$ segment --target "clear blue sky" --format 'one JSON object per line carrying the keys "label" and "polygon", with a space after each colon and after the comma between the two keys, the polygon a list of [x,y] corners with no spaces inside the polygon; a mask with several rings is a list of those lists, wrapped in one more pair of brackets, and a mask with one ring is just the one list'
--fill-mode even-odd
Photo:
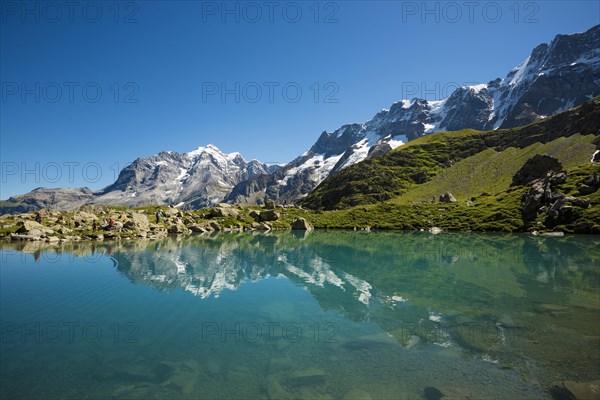
{"label": "clear blue sky", "polygon": [[307,150],[324,130],[333,130],[346,123],[366,121],[380,110],[405,97],[442,98],[456,86],[500,78],[525,59],[536,45],[550,41],[558,34],[581,32],[600,22],[600,7],[597,1],[472,2],[470,7],[463,2],[276,2],[229,2],[224,10],[221,2],[184,1],[80,2],[28,2],[24,11],[21,2],[1,1],[0,69],[2,86],[0,119],[2,176],[0,199],[26,192],[36,187],[87,187],[98,189],[114,182],[117,170],[136,158],[167,150],[186,152],[211,142],[225,152],[240,151],[245,158],[271,162],[287,162]]}

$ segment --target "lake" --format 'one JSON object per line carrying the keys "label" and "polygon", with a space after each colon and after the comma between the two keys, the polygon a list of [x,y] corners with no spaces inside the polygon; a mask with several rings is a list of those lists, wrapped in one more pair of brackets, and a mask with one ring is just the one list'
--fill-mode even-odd
{"label": "lake", "polygon": [[396,232],[317,231],[312,233],[236,234],[168,238],[156,241],[47,244],[33,242],[1,244],[0,311],[1,326],[0,397],[14,399],[175,399],[274,399],[297,398],[326,399],[439,399],[442,394],[454,398],[501,399],[551,399],[551,388],[562,381],[591,382],[600,379],[600,236],[540,237],[498,234],[439,234]]}

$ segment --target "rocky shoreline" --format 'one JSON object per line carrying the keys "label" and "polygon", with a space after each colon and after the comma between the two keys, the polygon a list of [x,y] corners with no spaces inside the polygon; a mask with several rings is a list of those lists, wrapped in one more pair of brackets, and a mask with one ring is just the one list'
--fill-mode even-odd
{"label": "rocky shoreline", "polygon": [[[268,231],[286,229],[309,231],[314,228],[304,217],[289,217],[289,209],[294,209],[294,214],[306,212],[300,208],[290,207],[276,207],[272,202],[259,209],[221,204],[213,208],[190,211],[181,210],[171,207],[151,207],[140,209],[126,209],[122,207],[94,206],[83,206],[78,211],[68,212],[49,210],[41,210],[41,223],[36,220],[39,212],[33,212],[14,215],[4,215],[0,217],[0,237],[10,240],[60,242],[90,240],[109,240],[158,239],[171,235],[207,234],[217,232]],[[113,225],[108,225],[112,219]]]}

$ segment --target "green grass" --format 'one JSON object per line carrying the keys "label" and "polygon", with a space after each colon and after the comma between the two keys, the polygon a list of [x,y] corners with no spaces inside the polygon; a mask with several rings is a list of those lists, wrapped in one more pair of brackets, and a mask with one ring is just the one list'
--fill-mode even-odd
{"label": "green grass", "polygon": [[508,189],[516,172],[529,158],[536,154],[547,154],[558,158],[565,168],[572,168],[589,161],[590,155],[595,151],[595,145],[591,142],[597,137],[593,135],[574,135],[567,138],[560,138],[546,144],[537,143],[522,149],[511,147],[499,152],[492,149],[488,149],[454,164],[429,181],[421,185],[416,185],[401,196],[394,199],[394,203],[418,203],[429,201],[433,198],[438,199],[440,194],[450,191],[458,201],[465,201],[484,192],[495,194]]}

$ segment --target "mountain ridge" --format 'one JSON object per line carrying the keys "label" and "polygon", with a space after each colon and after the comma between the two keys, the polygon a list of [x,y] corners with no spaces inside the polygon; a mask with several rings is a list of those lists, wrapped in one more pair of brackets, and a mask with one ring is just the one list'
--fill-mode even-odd
{"label": "mountain ridge", "polygon": [[[163,152],[147,157],[140,157],[122,170],[114,183],[94,193],[91,203],[114,205],[137,206],[153,204],[167,204],[190,208],[204,207],[223,202],[243,204],[262,204],[269,200],[284,204],[296,202],[310,193],[327,178],[370,157],[384,154],[406,143],[434,132],[445,130],[476,129],[481,130],[498,129],[525,125],[537,119],[546,117],[576,106],[600,94],[600,24],[584,32],[567,35],[557,35],[550,43],[537,45],[527,59],[509,72],[505,78],[498,78],[487,83],[458,88],[445,99],[433,101],[421,99],[401,100],[378,112],[368,122],[346,124],[332,132],[323,131],[311,148],[284,166],[270,166],[255,160],[247,161],[238,153],[225,154],[213,145],[203,146],[189,153]],[[36,201],[36,193],[32,192],[3,201],[0,210],[17,210],[23,203],[30,207],[68,207],[67,201],[54,204],[49,196],[43,201]],[[71,209],[80,205],[80,197],[75,196]],[[47,189],[62,197],[61,189]]]}

